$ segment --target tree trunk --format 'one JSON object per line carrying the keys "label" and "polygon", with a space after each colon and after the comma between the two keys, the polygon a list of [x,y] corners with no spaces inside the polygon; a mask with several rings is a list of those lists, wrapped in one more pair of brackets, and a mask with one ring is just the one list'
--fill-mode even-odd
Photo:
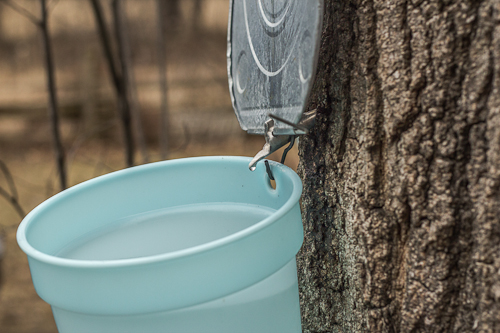
{"label": "tree trunk", "polygon": [[181,5],[180,0],[163,0],[163,5],[159,7],[159,15],[163,18],[162,22],[165,35],[173,33],[180,30],[180,26],[182,22],[181,11]]}
{"label": "tree trunk", "polygon": [[374,1],[325,0],[325,16],[318,72],[309,107],[319,109],[316,125],[308,137],[301,138],[299,172],[305,184],[302,202],[306,241],[298,257],[301,300],[304,332],[500,332],[500,7],[498,1],[381,0]]}

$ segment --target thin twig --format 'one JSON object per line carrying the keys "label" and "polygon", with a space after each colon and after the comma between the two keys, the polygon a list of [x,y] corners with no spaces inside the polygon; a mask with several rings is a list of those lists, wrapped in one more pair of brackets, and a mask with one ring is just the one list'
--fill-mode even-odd
{"label": "thin twig", "polygon": [[199,33],[200,31],[201,26],[202,6],[202,1],[200,0],[194,0],[193,7],[193,17],[192,28],[194,33]]}
{"label": "thin twig", "polygon": [[0,196],[4,197],[14,208],[18,214],[21,218],[24,218],[25,214],[24,210],[23,210],[18,201],[18,200],[8,193],[5,189],[0,186]]}
{"label": "thin twig", "polygon": [[[61,142],[61,138],[59,126],[58,105],[57,99],[54,69],[51,46],[48,28],[48,13],[46,0],[40,0],[42,18],[40,20],[34,15],[23,7],[9,0],[0,0],[2,2],[26,18],[41,29],[43,46],[45,55],[45,68],[46,72],[47,88],[49,96],[49,106],[48,106],[52,129],[54,148],[56,156],[56,163],[58,168],[61,190],[66,189],[66,176],[64,150]],[[52,8],[56,5],[52,2]]]}
{"label": "thin twig", "polygon": [[94,14],[101,41],[104,51],[105,55],[111,75],[114,86],[116,90],[120,90],[118,88],[121,84],[121,76],[119,72],[112,52],[111,45],[104,18],[103,11],[100,4],[99,0],[90,0]]}
{"label": "thin twig", "polygon": [[94,177],[99,175],[101,174],[101,170],[104,170],[104,173],[107,173],[116,171],[117,170],[113,168],[105,163],[101,160],[95,164],[93,173]]}
{"label": "thin twig", "polygon": [[71,166],[75,158],[77,152],[85,142],[93,137],[93,136],[106,131],[112,128],[117,125],[117,120],[110,120],[99,125],[95,127],[88,133],[79,136],[75,139],[73,144],[69,150],[67,156],[68,166]]}
{"label": "thin twig", "polygon": [[56,163],[59,171],[60,185],[61,190],[66,189],[66,177],[64,153],[61,141],[59,126],[58,107],[55,84],[55,78],[51,47],[48,29],[48,16],[46,0],[40,0],[41,10],[42,16],[40,20],[30,12],[21,6],[9,0],[0,0],[5,4],[29,20],[41,29],[43,45],[45,56],[45,64],[47,84],[47,88],[49,95],[49,111],[52,128],[53,139],[56,156]]}
{"label": "thin twig", "polygon": [[122,73],[125,85],[125,88],[128,99],[131,115],[136,134],[137,143],[142,155],[143,163],[148,163],[149,159],[141,118],[139,104],[137,96],[133,66],[129,35],[128,30],[125,13],[122,3],[117,1],[115,10],[115,29],[118,41],[120,61],[122,65]]}
{"label": "thin twig", "polygon": [[12,176],[6,164],[1,160],[0,161],[0,169],[4,175],[5,178],[9,187],[11,195],[16,199],[18,199],[18,194],[16,186]]}
{"label": "thin twig", "polygon": [[[130,108],[126,92],[125,76],[119,72],[117,61],[113,54],[110,41],[104,19],[101,6],[99,0],[90,0],[94,13],[99,34],[113,82],[117,95],[118,102],[123,129],[123,134],[125,147],[126,163],[127,166],[133,166],[134,162],[134,147],[133,142],[131,121]],[[115,0],[113,2],[113,11],[115,24],[116,24],[117,10],[116,6],[119,6]],[[117,38],[118,43],[121,41]],[[115,33],[119,34],[119,30]]]}
{"label": "thin twig", "polygon": [[54,69],[51,45],[48,27],[48,15],[47,11],[46,0],[40,0],[42,16],[40,27],[42,34],[43,45],[45,57],[45,65],[47,84],[47,88],[49,96],[49,111],[51,122],[54,148],[56,155],[56,162],[58,170],[60,185],[60,189],[63,190],[67,188],[66,178],[65,161],[64,150],[62,145],[59,124],[59,116]]}
{"label": "thin twig", "polygon": [[55,7],[59,2],[59,0],[49,0],[49,3],[47,5],[47,12],[50,13]]}
{"label": "thin twig", "polygon": [[7,166],[4,162],[0,160],[0,168],[7,182],[9,189],[10,189],[10,193],[6,190],[0,186],[0,195],[4,197],[14,208],[22,219],[25,215],[24,211],[19,203],[19,199],[17,189],[11,173]]}
{"label": "thin twig", "polygon": [[40,24],[40,20],[33,14],[23,7],[9,0],[0,0],[0,2],[3,2],[4,4],[20,14],[32,22],[33,24],[38,25]]}
{"label": "thin twig", "polygon": [[169,129],[168,97],[167,74],[166,50],[165,31],[166,26],[164,22],[164,17],[165,9],[162,7],[166,5],[164,0],[157,0],[157,10],[158,14],[157,19],[157,39],[158,37],[157,45],[158,57],[159,75],[159,79],[161,94],[160,119],[159,135],[160,147],[160,155],[162,160],[164,160],[168,157],[169,149],[168,135]]}
{"label": "thin twig", "polygon": [[121,67],[122,79],[122,83],[118,94],[121,107],[121,115],[124,131],[124,142],[126,149],[126,158],[127,166],[130,167],[134,165],[134,143],[132,131],[132,119],[129,100],[128,97],[128,84],[129,86],[127,71],[127,67],[124,60],[124,50],[123,41],[124,39],[123,32],[120,25],[121,18],[120,17],[122,1],[118,0],[113,0],[112,7],[113,21],[115,29],[116,39],[118,46],[118,56]]}
{"label": "thin twig", "polygon": [[50,197],[55,194],[52,178],[50,175],[47,179],[45,189],[46,193],[45,195],[46,197]]}

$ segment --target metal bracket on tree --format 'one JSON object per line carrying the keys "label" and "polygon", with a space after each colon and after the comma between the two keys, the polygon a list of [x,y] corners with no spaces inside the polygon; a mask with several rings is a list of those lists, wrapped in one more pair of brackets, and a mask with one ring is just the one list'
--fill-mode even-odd
{"label": "metal bracket on tree", "polygon": [[[249,168],[251,171],[255,170],[255,166],[258,162],[279,149],[288,143],[290,143],[283,153],[281,160],[282,165],[284,163],[288,152],[293,147],[296,136],[300,135],[307,134],[314,124],[317,110],[313,110],[303,114],[301,121],[297,124],[294,124],[274,115],[269,114],[270,119],[265,123],[265,136],[266,142],[262,150],[258,152],[249,164]],[[275,121],[282,122],[294,128],[295,134],[293,135],[274,135]]]}
{"label": "metal bracket on tree", "polygon": [[262,150],[258,152],[249,166],[251,170],[255,169],[256,163],[291,141],[292,146],[295,136],[306,134],[311,127],[316,113],[312,111],[304,113],[316,69],[322,23],[323,7],[323,0],[231,0],[227,59],[230,92],[233,106],[241,128],[249,133],[264,135],[266,142]]}

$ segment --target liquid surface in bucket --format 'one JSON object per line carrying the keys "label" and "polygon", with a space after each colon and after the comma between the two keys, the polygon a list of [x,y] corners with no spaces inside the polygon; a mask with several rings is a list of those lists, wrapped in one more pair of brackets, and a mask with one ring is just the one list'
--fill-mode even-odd
{"label": "liquid surface in bucket", "polygon": [[226,203],[213,203],[207,204],[188,205],[153,211],[123,219],[112,223],[105,228],[86,235],[72,242],[60,251],[57,256],[64,258],[82,260],[111,260],[126,259],[150,256],[176,251],[207,243],[228,236],[253,225],[271,215],[275,211],[267,207],[246,204]]}

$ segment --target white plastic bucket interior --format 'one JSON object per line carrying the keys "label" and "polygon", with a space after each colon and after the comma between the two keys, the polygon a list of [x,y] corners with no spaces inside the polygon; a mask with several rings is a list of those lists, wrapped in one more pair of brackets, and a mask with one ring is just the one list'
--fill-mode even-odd
{"label": "white plastic bucket interior", "polygon": [[[291,169],[278,163],[269,162],[276,181],[276,189],[271,188],[264,164],[260,162],[253,173],[248,170],[249,157],[200,157],[153,163],[112,173],[77,185],[54,196],[37,207],[22,221],[17,234],[18,243],[28,257],[34,285],[40,297],[56,308],[77,313],[114,316],[143,314],[180,309],[220,298],[245,289],[275,273],[293,260],[302,243],[303,233],[299,204],[302,187],[300,179]],[[125,218],[170,207],[214,203],[232,203],[259,206],[273,210],[269,216],[244,229],[223,237],[175,251],[144,257],[114,260],[78,260],[59,257],[58,253],[74,241]]]}

